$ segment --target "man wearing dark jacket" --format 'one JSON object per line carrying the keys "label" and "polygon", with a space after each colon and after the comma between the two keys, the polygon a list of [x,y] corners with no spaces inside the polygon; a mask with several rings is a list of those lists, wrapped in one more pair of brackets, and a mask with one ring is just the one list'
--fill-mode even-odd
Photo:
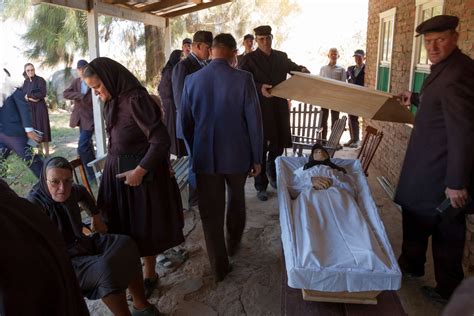
{"label": "man wearing dark jacket", "polygon": [[254,30],[258,47],[255,51],[248,53],[244,57],[238,68],[252,73],[256,86],[259,98],[262,115],[264,135],[262,169],[261,173],[255,179],[255,187],[258,192],[257,196],[261,201],[265,201],[269,198],[266,191],[269,182],[274,187],[276,187],[276,180],[275,159],[283,153],[284,148],[292,146],[290,127],[290,114],[287,100],[277,97],[273,97],[269,92],[272,87],[286,80],[288,74],[292,71],[310,72],[304,66],[300,66],[290,60],[286,53],[272,49],[272,42],[273,36],[271,27],[267,25],[256,27]]}
{"label": "man wearing dark jacket", "polygon": [[[347,70],[346,76],[348,83],[357,84],[355,85],[364,86],[365,76],[365,66],[364,62],[365,56],[365,52],[361,49],[359,49],[354,52],[353,56],[357,65],[349,66]],[[350,139],[344,146],[348,146],[353,148],[357,148],[360,142],[359,137],[359,125],[358,116],[353,115],[349,115],[349,119]]]}
{"label": "man wearing dark jacket", "polygon": [[[211,32],[207,31],[197,31],[193,37],[191,52],[187,57],[174,66],[172,74],[172,87],[176,109],[176,138],[184,140],[181,124],[181,117],[180,110],[182,93],[186,76],[199,70],[206,65],[210,55],[210,49],[212,44],[213,36]],[[197,199],[198,201],[196,186],[196,176],[190,167],[189,172],[188,181],[189,195],[188,200],[190,208],[197,205]]]}
{"label": "man wearing dark jacket", "polygon": [[[183,133],[192,157],[192,167],[197,176],[199,199],[199,207],[205,238],[207,251],[216,281],[221,281],[229,270],[228,255],[233,255],[239,246],[245,225],[246,214],[245,205],[245,183],[248,175],[256,176],[260,170],[263,142],[261,115],[256,89],[251,75],[247,72],[230,67],[236,52],[236,40],[229,34],[220,34],[215,37],[212,48],[212,61],[207,67],[186,77],[181,106]],[[227,245],[224,239],[224,221],[225,217],[227,229]],[[225,212],[226,198],[226,185],[227,187],[227,213]]]}
{"label": "man wearing dark jacket", "polygon": [[92,168],[87,167],[87,163],[95,159],[95,155],[92,137],[94,133],[94,124],[92,98],[91,89],[84,83],[82,76],[83,71],[88,64],[85,60],[79,60],[77,64],[77,71],[79,75],[63,93],[64,98],[70,100],[74,100],[74,105],[70,120],[70,127],[74,128],[79,125],[80,133],[77,150],[83,164],[87,171],[87,175],[90,181],[95,180],[95,176]]}
{"label": "man wearing dark jacket", "polygon": [[[462,265],[465,237],[465,211],[472,211],[472,204],[468,203],[473,191],[474,177],[474,83],[472,79],[474,75],[474,63],[471,58],[461,52],[456,45],[459,35],[455,30],[459,20],[456,16],[440,15],[425,21],[416,28],[416,32],[423,35],[428,57],[432,64],[430,74],[426,79],[419,95],[407,91],[399,95],[404,105],[415,104],[418,109],[400,178],[395,198],[395,202],[401,206],[403,211],[403,243],[399,264],[405,276],[419,277],[424,275],[424,267],[429,236],[432,236],[432,249],[437,287],[424,286],[421,290],[431,299],[445,303],[464,277]],[[445,211],[454,215],[441,218],[436,208],[448,197],[452,206]]]}

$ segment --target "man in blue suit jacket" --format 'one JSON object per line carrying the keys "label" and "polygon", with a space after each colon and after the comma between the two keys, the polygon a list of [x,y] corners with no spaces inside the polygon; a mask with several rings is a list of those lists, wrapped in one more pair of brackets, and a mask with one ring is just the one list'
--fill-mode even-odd
{"label": "man in blue suit jacket", "polygon": [[37,142],[42,139],[33,131],[30,109],[28,104],[24,98],[24,94],[21,89],[11,88],[9,72],[4,68],[0,77],[4,78],[2,91],[0,91],[3,96],[1,100],[2,104],[0,108],[0,157],[5,160],[12,150],[25,161],[27,162],[30,169],[38,178],[42,167],[42,162],[40,158],[33,153],[33,148],[28,143],[28,138]]}
{"label": "man in blue suit jacket", "polygon": [[[174,102],[176,106],[176,137],[179,139],[184,139],[181,126],[181,118],[180,113],[181,97],[183,90],[185,79],[188,75],[193,73],[199,70],[206,65],[210,54],[210,48],[212,44],[213,36],[211,32],[201,30],[194,33],[191,52],[187,57],[174,66],[172,74],[172,86]],[[196,186],[196,177],[190,167],[188,176],[189,190],[188,199],[189,209],[197,205],[198,201]]]}
{"label": "man in blue suit jacket", "polygon": [[[250,73],[235,69],[230,66],[236,54],[236,40],[229,34],[220,34],[214,38],[212,49],[212,62],[204,68],[186,77],[181,104],[181,121],[184,138],[191,152],[191,161],[193,170],[196,174],[199,200],[199,208],[205,236],[207,251],[216,282],[222,280],[230,270],[228,255],[232,256],[238,250],[245,224],[245,195],[244,188],[247,176],[257,176],[261,170],[263,143],[263,134],[261,114],[256,88]],[[227,229],[227,247],[224,239],[225,193],[226,183],[228,188]]]}

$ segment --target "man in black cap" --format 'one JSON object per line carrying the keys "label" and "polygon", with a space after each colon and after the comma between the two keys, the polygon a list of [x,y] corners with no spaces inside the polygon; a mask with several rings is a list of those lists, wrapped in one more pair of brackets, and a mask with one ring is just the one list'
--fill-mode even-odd
{"label": "man in black cap", "polygon": [[184,58],[188,57],[191,51],[192,41],[190,38],[184,38],[182,42],[182,54]]}
{"label": "man in black cap", "polygon": [[243,60],[243,56],[253,51],[254,40],[254,36],[251,34],[246,34],[244,37],[243,41],[244,51],[243,53],[237,56],[238,63],[240,66],[241,61]]}
{"label": "man in black cap", "polygon": [[95,159],[95,153],[92,138],[94,131],[94,122],[93,113],[92,94],[91,90],[85,83],[83,79],[83,72],[88,64],[88,62],[82,59],[77,62],[77,72],[79,77],[73,80],[71,84],[63,93],[64,98],[74,102],[69,124],[72,129],[79,125],[80,132],[77,151],[86,170],[89,181],[95,182],[95,177],[93,169],[91,167],[87,167],[87,163]]}
{"label": "man in black cap", "polygon": [[254,29],[258,48],[254,51],[245,55],[241,63],[239,68],[250,72],[253,76],[259,97],[262,115],[264,134],[262,169],[261,173],[255,177],[255,187],[258,192],[257,196],[261,201],[265,201],[269,198],[266,191],[269,182],[276,189],[276,180],[275,159],[283,153],[285,147],[291,147],[292,143],[291,139],[289,106],[287,100],[277,97],[273,97],[270,93],[271,88],[285,80],[291,71],[299,71],[309,73],[309,71],[303,66],[298,65],[290,60],[286,53],[272,49],[272,40],[271,27],[267,25],[263,25]]}
{"label": "man in black cap", "polygon": [[[365,56],[365,52],[361,49],[359,49],[354,52],[353,58],[354,57],[356,65],[350,66],[348,67],[346,75],[348,82],[357,85],[364,86],[365,76],[365,62],[364,64]],[[350,139],[344,146],[348,146],[352,148],[356,148],[360,145],[359,134],[359,125],[358,116],[353,115],[349,115],[349,119]]]}
{"label": "man in black cap", "polygon": [[[472,196],[474,181],[474,85],[472,79],[474,75],[474,63],[471,58],[461,52],[457,46],[459,34],[455,31],[459,20],[456,16],[440,15],[425,21],[416,28],[417,33],[424,36],[424,44],[431,64],[431,74],[426,78],[420,93],[403,92],[399,96],[403,105],[414,104],[418,109],[394,201],[402,207],[403,221],[403,243],[399,264],[405,276],[420,277],[424,275],[424,269],[428,239],[432,236],[432,249],[437,287],[423,286],[422,290],[429,298],[444,303],[463,279],[462,262],[465,238],[465,213],[474,209],[473,204],[468,202]],[[440,205],[445,199],[449,199],[451,206],[442,213],[448,216],[440,216]]]}
{"label": "man in black cap", "polygon": [[[183,59],[173,68],[172,77],[172,85],[174,100],[176,108],[176,138],[184,140],[181,123],[180,106],[181,108],[181,97],[186,76],[199,70],[206,65],[210,55],[210,51],[213,39],[212,33],[208,31],[198,31],[194,34],[191,52],[187,58]],[[189,187],[188,205],[189,209],[197,205],[196,175],[190,167],[188,179]]]}

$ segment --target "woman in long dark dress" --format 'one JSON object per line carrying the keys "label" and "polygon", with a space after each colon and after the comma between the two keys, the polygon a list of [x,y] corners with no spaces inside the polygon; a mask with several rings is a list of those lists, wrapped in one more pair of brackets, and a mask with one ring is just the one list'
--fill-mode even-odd
{"label": "woman in long dark dress", "polygon": [[174,102],[171,79],[173,67],[181,60],[182,50],[174,50],[170,55],[169,59],[161,73],[161,79],[157,89],[165,111],[165,123],[171,140],[170,153],[175,155],[179,158],[186,155],[186,148],[183,140],[176,137],[176,106]]}
{"label": "woman in long dark dress", "polygon": [[41,77],[36,75],[34,65],[28,62],[24,67],[25,80],[22,89],[25,94],[25,99],[29,102],[32,115],[32,122],[33,128],[43,133],[41,142],[40,143],[40,151],[47,156],[49,155],[49,142],[51,142],[51,131],[48,111],[45,99],[47,92],[47,88],[46,81]]}
{"label": "woman in long dark dress", "polygon": [[137,244],[144,263],[144,279],[147,296],[151,294],[157,283],[158,276],[155,270],[156,255],[183,242],[184,238],[182,231],[184,225],[180,193],[175,178],[171,175],[168,157],[170,141],[166,128],[161,119],[161,111],[143,86],[125,67],[109,58],[100,57],[93,60],[84,71],[85,82],[92,88],[105,104],[104,110],[108,140],[108,152],[98,196],[98,205],[109,227],[109,232],[130,235]]}
{"label": "woman in long dark dress", "polygon": [[44,162],[39,182],[35,185],[28,196],[28,200],[41,208],[59,230],[66,244],[68,253],[83,295],[92,300],[102,299],[114,315],[130,315],[126,298],[125,291],[128,287],[133,298],[134,309],[132,314],[145,316],[158,314],[157,310],[146,300],[143,286],[141,266],[137,246],[129,236],[110,234],[94,234],[86,237],[82,231],[81,211],[80,206],[92,214],[92,229],[104,233],[108,229],[102,221],[94,200],[83,186],[73,184],[73,168],[65,158],[59,157],[54,157]]}

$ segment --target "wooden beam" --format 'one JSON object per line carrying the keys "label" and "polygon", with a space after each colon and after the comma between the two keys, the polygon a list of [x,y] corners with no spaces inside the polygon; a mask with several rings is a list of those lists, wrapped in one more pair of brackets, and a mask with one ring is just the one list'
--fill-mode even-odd
{"label": "wooden beam", "polygon": [[182,10],[179,10],[168,13],[159,16],[161,16],[166,18],[170,18],[190,13],[209,8],[215,6],[227,3],[232,2],[232,0],[214,0],[211,2],[203,3],[199,4],[196,6]]}
{"label": "wooden beam", "polygon": [[180,4],[184,4],[183,5],[187,3],[192,4],[192,3],[197,4],[201,3],[201,0],[161,0],[161,1],[140,7],[139,10],[142,12],[150,12],[157,11],[176,6]]}
{"label": "wooden beam", "polygon": [[94,8],[97,10],[97,14],[121,18],[122,19],[135,21],[144,23],[144,24],[157,26],[163,28],[166,26],[166,19],[159,16],[139,11],[135,9],[129,9],[116,5],[108,4],[98,0],[93,0],[89,2],[88,0],[31,0],[34,5],[43,3],[46,4],[55,5],[84,11],[88,11]]}
{"label": "wooden beam", "polygon": [[127,2],[130,0],[102,0],[102,2],[110,4],[122,4]]}
{"label": "wooden beam", "polygon": [[30,0],[33,5],[43,4],[47,4],[59,6],[84,11],[89,11],[89,5],[88,0]]}

